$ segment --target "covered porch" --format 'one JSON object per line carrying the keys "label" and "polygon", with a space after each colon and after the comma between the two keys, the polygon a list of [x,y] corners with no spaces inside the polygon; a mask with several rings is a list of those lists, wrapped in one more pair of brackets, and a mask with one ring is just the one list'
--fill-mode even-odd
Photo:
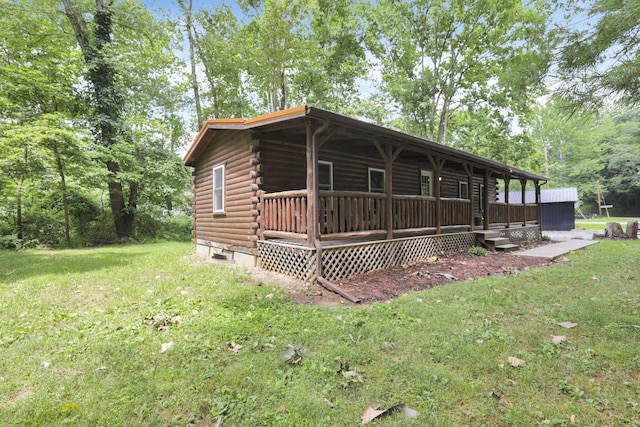
{"label": "covered porch", "polygon": [[[513,241],[538,240],[540,231],[540,184],[545,178],[476,155],[368,123],[320,110],[309,109],[305,115],[315,119],[304,122],[304,127],[278,128],[272,139],[282,141],[285,133],[292,152],[303,139],[306,164],[298,173],[292,165],[286,179],[278,186],[268,186],[269,161],[264,162],[265,186],[258,176],[256,236],[260,264],[264,268],[308,281],[316,280],[333,291],[331,282],[351,275],[415,261],[442,253],[465,249],[476,244],[475,230],[494,230]],[[517,181],[524,194],[528,187],[535,189],[535,203],[512,203],[507,199],[502,203],[497,202],[498,180],[507,194],[512,182]],[[321,178],[319,167],[322,163],[349,164],[340,171],[344,178],[336,179],[336,189]],[[369,191],[362,191],[363,183],[354,171],[365,170],[369,166]],[[306,184],[304,188],[286,188],[285,182]],[[373,186],[371,170],[375,170],[381,179]],[[275,158],[266,147],[264,156],[267,160]],[[261,137],[271,140],[272,136],[263,132]]]}

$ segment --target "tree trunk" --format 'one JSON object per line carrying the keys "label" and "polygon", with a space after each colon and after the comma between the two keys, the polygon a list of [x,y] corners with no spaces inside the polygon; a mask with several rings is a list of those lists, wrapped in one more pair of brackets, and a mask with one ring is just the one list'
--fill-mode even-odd
{"label": "tree trunk", "polygon": [[606,225],[605,233],[605,237],[613,238],[617,238],[624,237],[625,235],[620,224],[616,222],[607,222]]}
{"label": "tree trunk", "polygon": [[[62,0],[65,12],[89,69],[88,77],[93,89],[95,110],[94,117],[98,130],[98,141],[103,146],[109,148],[116,144],[123,100],[122,94],[118,89],[116,82],[117,73],[110,59],[109,53],[105,52],[111,43],[113,26],[111,10],[104,5],[104,0],[95,0],[96,9],[94,16],[93,44],[85,21],[82,14],[77,13],[70,0]],[[122,189],[122,185],[118,178],[119,166],[115,160],[106,160],[106,166],[109,172],[109,180],[108,185],[110,204],[116,230],[116,234],[119,239],[130,237],[133,226],[134,215],[132,210],[127,208]]]}
{"label": "tree trunk", "polygon": [[625,235],[629,238],[633,239],[637,239],[638,237],[638,221],[634,221],[630,222],[627,222]]}
{"label": "tree trunk", "polygon": [[24,161],[23,169],[19,176],[18,184],[16,190],[16,213],[15,230],[17,239],[22,240],[24,236],[23,235],[22,207],[22,189],[24,182],[25,173],[24,170],[26,166],[28,159],[28,150],[25,146],[23,153],[23,163]]}
{"label": "tree trunk", "polygon": [[182,0],[178,1],[185,15],[185,23],[189,45],[189,54],[191,70],[191,79],[194,96],[195,105],[198,124],[198,130],[202,127],[204,121],[202,115],[201,101],[199,93],[199,87],[197,79],[196,66],[194,33],[192,17],[192,0],[189,0],[187,7]]}
{"label": "tree trunk", "polygon": [[53,149],[55,157],[57,167],[61,182],[61,188],[63,203],[64,220],[65,234],[65,239],[66,243],[70,243],[70,229],[69,210],[68,197],[66,183],[66,179],[64,171],[64,165],[61,157],[57,147],[57,143],[54,143]]}

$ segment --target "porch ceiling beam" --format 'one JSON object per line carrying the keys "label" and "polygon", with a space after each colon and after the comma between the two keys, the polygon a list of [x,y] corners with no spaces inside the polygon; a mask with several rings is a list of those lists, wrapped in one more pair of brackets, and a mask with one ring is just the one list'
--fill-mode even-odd
{"label": "porch ceiling beam", "polygon": [[387,154],[381,145],[379,141],[375,140],[373,142],[380,155],[385,163],[387,160]]}
{"label": "porch ceiling beam", "polygon": [[318,149],[328,141],[334,134],[334,130],[327,130],[322,136],[318,138],[316,143],[317,145],[316,149]]}
{"label": "porch ceiling beam", "polygon": [[403,147],[399,147],[394,151],[393,152],[391,156],[392,160],[392,162],[395,161],[400,154],[403,151]]}

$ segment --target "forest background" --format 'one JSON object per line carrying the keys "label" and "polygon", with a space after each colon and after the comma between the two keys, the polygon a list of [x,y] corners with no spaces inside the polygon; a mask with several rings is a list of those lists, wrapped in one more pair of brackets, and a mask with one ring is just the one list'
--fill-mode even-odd
{"label": "forest background", "polygon": [[578,186],[583,212],[597,212],[597,185],[618,216],[640,213],[640,57],[640,1],[621,0],[563,1],[549,0],[244,0],[193,5],[192,0],[174,0],[156,6],[133,0],[0,0],[0,187],[0,248],[91,245],[133,239],[190,239],[191,174],[179,157],[206,118],[247,117],[305,104],[364,119],[549,176],[551,187]]}

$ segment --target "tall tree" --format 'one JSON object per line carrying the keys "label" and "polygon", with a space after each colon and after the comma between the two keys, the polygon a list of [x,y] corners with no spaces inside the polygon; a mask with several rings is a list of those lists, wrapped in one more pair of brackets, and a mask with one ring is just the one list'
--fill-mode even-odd
{"label": "tall tree", "polygon": [[564,37],[566,42],[562,48],[559,63],[559,71],[561,84],[560,92],[565,99],[582,106],[587,105],[596,109],[605,101],[615,99],[635,103],[640,102],[640,8],[637,1],[615,0],[592,0],[588,2],[568,2],[573,6],[572,11],[573,21],[580,21],[574,24],[571,20],[565,30]]}
{"label": "tall tree", "polygon": [[317,0],[309,3],[308,7],[310,12],[309,26],[310,31],[303,42],[303,49],[296,54],[295,71],[292,77],[292,90],[301,102],[340,112],[352,111],[352,104],[356,102],[357,82],[367,74],[368,62],[366,56],[365,29],[366,25],[363,15],[363,10],[358,0]]}
{"label": "tall tree", "polygon": [[[113,22],[113,3],[105,4],[104,0],[95,0],[93,11],[93,26],[88,26],[83,13],[77,11],[71,0],[62,0],[65,12],[83,56],[87,69],[87,77],[93,92],[94,119],[97,127],[97,140],[108,151],[115,148],[122,131],[121,116],[124,100],[123,94],[117,84],[117,65],[112,54]],[[128,197],[125,197],[123,186],[119,177],[120,165],[116,158],[107,154],[105,162],[109,175],[108,187],[111,209],[114,219],[117,238],[126,238],[132,236],[137,194],[136,186],[130,186]]]}
{"label": "tall tree", "polygon": [[[106,3],[102,0],[95,0],[95,5],[86,9],[78,9],[72,0],[63,0],[65,12],[83,56],[92,95],[93,119],[96,126],[96,139],[101,157],[108,170],[108,186],[111,210],[118,239],[130,237],[134,234],[134,220],[140,197],[141,168],[151,166],[139,155],[145,151],[139,149],[153,137],[155,130],[145,126],[146,135],[140,138],[140,128],[132,128],[132,123],[138,123],[140,109],[144,109],[146,117],[151,120],[159,115],[164,116],[167,109],[172,112],[178,108],[176,99],[178,95],[171,80],[178,75],[175,58],[170,50],[173,28],[155,19],[141,3],[126,0],[114,3]],[[88,22],[84,17],[93,13],[93,22]],[[80,3],[78,7],[84,7],[87,3]]]}
{"label": "tall tree", "polygon": [[540,92],[553,47],[553,39],[546,30],[551,12],[548,0],[539,0],[525,3],[519,0],[411,0],[407,1],[379,0],[372,16],[372,30],[379,41],[371,47],[381,64],[384,89],[398,106],[407,124],[407,130],[441,143],[446,143],[450,119],[456,110],[476,111],[481,114],[483,110],[500,111],[502,115],[513,117],[528,111],[532,97]]}
{"label": "tall tree", "polygon": [[[5,192],[4,207],[14,211],[15,234],[20,240],[26,237],[24,220],[25,202],[30,200],[29,188],[35,185],[41,188],[46,175],[47,163],[46,147],[42,143],[42,134],[30,131],[41,123],[45,117],[54,113],[61,119],[54,122],[48,121],[47,134],[64,132],[65,124],[75,116],[82,104],[78,102],[77,83],[81,76],[77,63],[78,55],[74,49],[74,45],[60,29],[64,22],[56,11],[57,3],[48,0],[20,1],[16,2],[1,0],[0,6],[5,12],[0,17],[0,113],[3,118],[0,122],[0,166],[5,184],[2,188]],[[60,160],[65,156],[60,152]]]}
{"label": "tall tree", "polygon": [[290,91],[291,74],[295,71],[296,58],[303,52],[303,42],[306,38],[308,33],[307,21],[309,17],[308,0],[265,0],[261,1],[244,1],[240,3],[251,20],[244,30],[246,42],[250,48],[251,58],[247,65],[247,71],[251,78],[260,98],[266,101],[266,108],[271,112],[285,109],[291,106]]}
{"label": "tall tree", "polygon": [[202,63],[208,84],[208,98],[210,106],[205,108],[209,115],[215,118],[226,117],[243,117],[252,115],[254,111],[246,89],[247,65],[251,60],[251,49],[246,49],[241,25],[230,6],[224,4],[216,6],[211,10],[202,10],[196,16],[196,20],[199,24],[198,29],[194,28],[198,57]]}
{"label": "tall tree", "polygon": [[202,127],[203,123],[203,118],[199,86],[197,76],[197,71],[196,56],[195,52],[196,48],[195,43],[195,32],[193,18],[193,0],[177,0],[178,4],[183,12],[185,29],[187,33],[187,37],[189,50],[189,59],[190,63],[192,88],[194,95],[194,99],[198,129]]}

